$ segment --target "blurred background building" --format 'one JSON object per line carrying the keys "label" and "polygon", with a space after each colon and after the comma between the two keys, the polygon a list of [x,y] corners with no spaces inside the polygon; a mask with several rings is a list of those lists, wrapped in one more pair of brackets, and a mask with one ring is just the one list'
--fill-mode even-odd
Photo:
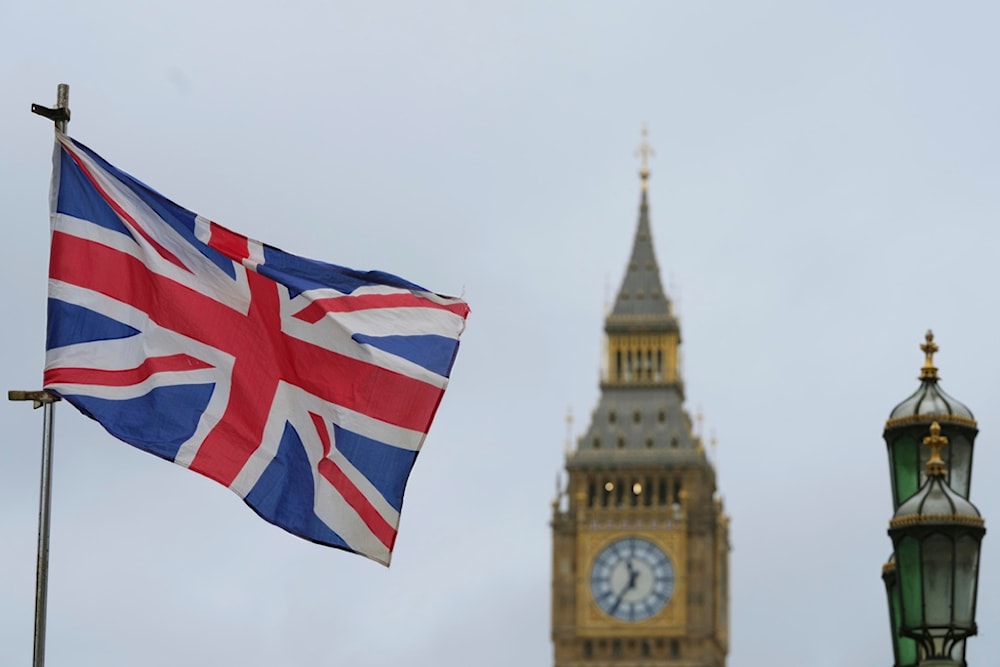
{"label": "blurred background building", "polygon": [[639,216],[631,254],[620,289],[605,322],[606,342],[598,404],[584,433],[566,457],[566,481],[553,506],[552,635],[556,667],[602,664],[724,666],[728,652],[729,584],[729,523],[717,491],[715,469],[685,404],[684,384],[679,363],[680,327],[669,296],[664,291],[652,241],[648,197],[648,145],[643,142]]}

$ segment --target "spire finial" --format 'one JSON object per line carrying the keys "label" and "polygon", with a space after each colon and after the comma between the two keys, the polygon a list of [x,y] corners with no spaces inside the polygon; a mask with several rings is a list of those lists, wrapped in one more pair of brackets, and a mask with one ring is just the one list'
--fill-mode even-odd
{"label": "spire finial", "polygon": [[934,342],[934,336],[932,331],[928,330],[925,335],[925,342],[919,347],[925,354],[925,362],[921,370],[920,380],[938,380],[937,369],[933,364],[933,356],[939,349],[938,345]]}
{"label": "spire finial", "polygon": [[640,175],[642,182],[641,186],[644,193],[647,188],[648,179],[650,174],[649,165],[649,157],[655,156],[655,152],[649,143],[648,138],[648,128],[646,123],[643,123],[641,132],[642,138],[641,142],[636,151],[636,155],[640,157],[641,163]]}
{"label": "spire finial", "polygon": [[929,446],[931,449],[930,457],[926,464],[926,470],[928,475],[944,476],[946,469],[945,464],[940,455],[940,448],[948,444],[948,438],[941,435],[941,428],[938,422],[934,421],[930,427],[930,435],[923,438],[923,444]]}

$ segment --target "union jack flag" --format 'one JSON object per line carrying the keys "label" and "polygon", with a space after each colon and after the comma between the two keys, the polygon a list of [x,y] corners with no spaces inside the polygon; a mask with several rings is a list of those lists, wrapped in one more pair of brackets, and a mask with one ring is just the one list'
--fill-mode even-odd
{"label": "union jack flag", "polygon": [[406,481],[447,385],[469,309],[461,299],[437,295],[396,276],[376,271],[358,271],[296,256],[238,234],[181,207],[65,135],[57,131],[51,198],[52,229],[44,386],[96,420],[116,438],[225,484],[266,520],[308,540],[355,552],[388,566],[395,540]]}

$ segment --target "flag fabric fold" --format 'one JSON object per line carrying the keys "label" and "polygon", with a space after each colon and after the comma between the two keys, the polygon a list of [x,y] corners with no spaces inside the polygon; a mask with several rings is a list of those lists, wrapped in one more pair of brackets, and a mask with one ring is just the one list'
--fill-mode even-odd
{"label": "flag fabric fold", "polygon": [[44,386],[96,420],[116,438],[227,485],[264,519],[310,541],[356,552],[388,566],[396,536],[406,481],[446,388],[469,310],[465,301],[432,293],[415,284],[385,272],[354,270],[296,256],[231,231],[176,204],[64,134],[57,132],[51,198],[52,225]]}

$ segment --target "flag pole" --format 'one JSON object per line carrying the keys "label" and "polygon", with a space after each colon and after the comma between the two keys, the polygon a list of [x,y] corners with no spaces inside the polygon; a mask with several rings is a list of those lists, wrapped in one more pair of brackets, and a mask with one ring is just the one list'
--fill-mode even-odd
{"label": "flag pole", "polygon": [[32,401],[35,408],[43,407],[43,430],[37,555],[36,572],[35,610],[33,667],[43,667],[44,660],[47,598],[50,512],[51,508],[51,482],[54,403],[60,400],[58,396],[53,395],[46,391],[28,391],[12,390],[7,393],[10,401]]}
{"label": "flag pole", "polygon": [[[40,489],[35,603],[33,667],[43,667],[44,663],[47,604],[48,570],[51,500],[52,451],[53,443],[54,405],[61,398],[44,390],[34,391],[10,390],[7,399],[14,401],[32,401],[35,408],[43,407],[43,427]],[[68,103],[69,85],[58,84],[56,107],[51,109],[33,103],[31,107],[32,112],[53,120],[58,131],[65,133],[70,115]]]}

